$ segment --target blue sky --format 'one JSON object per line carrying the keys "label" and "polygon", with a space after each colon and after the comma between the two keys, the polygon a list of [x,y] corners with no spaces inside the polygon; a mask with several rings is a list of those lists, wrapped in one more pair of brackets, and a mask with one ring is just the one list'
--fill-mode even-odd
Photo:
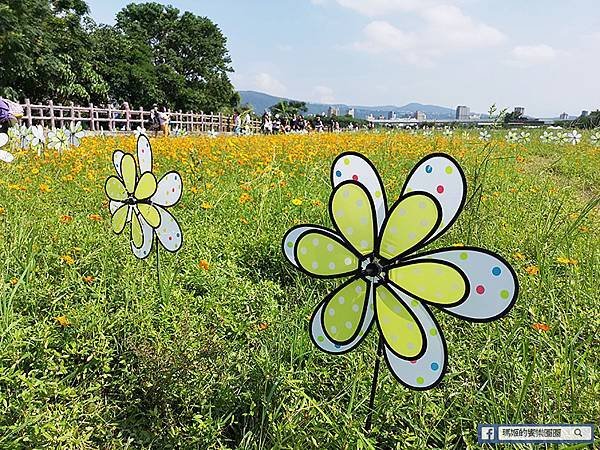
{"label": "blue sky", "polygon": [[[365,105],[402,105],[413,101],[453,107],[459,104],[469,105],[473,111],[486,111],[493,102],[503,107],[526,106],[526,113],[539,116],[555,116],[564,111],[576,115],[583,109],[600,108],[600,0],[569,2],[554,0],[329,0],[215,1],[173,0],[161,2],[211,18],[226,34],[235,72],[230,78],[238,89],[250,89],[303,100]],[[114,0],[87,0],[96,22],[113,23],[116,12],[128,3]]]}

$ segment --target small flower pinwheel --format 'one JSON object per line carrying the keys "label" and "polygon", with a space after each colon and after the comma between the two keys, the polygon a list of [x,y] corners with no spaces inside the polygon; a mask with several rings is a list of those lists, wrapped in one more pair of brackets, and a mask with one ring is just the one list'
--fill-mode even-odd
{"label": "small flower pinwheel", "polygon": [[8,135],[4,133],[0,133],[0,161],[6,162],[7,163],[11,163],[14,159],[14,155],[11,153],[7,151],[2,149],[9,141],[10,139]]}
{"label": "small flower pinwheel", "polygon": [[283,251],[288,261],[304,273],[317,278],[349,277],[316,307],[310,322],[310,336],[316,346],[325,352],[341,354],[357,348],[375,323],[380,335],[379,349],[396,379],[408,388],[420,390],[433,388],[441,381],[447,366],[446,346],[442,331],[428,307],[433,305],[450,314],[474,322],[490,321],[506,315],[517,299],[518,287],[515,272],[503,258],[489,251],[474,247],[455,247],[415,253],[440,236],[455,222],[464,205],[466,196],[466,179],[458,163],[448,155],[437,153],[425,157],[412,169],[397,201],[388,209],[385,192],[379,175],[370,161],[358,153],[343,153],[334,160],[331,173],[332,192],[329,203],[329,212],[336,231],[313,225],[300,225],[291,229],[283,238]]}
{"label": "small flower pinwheel", "polygon": [[105,183],[105,192],[110,201],[109,205],[112,217],[112,228],[115,233],[119,234],[124,230],[127,223],[131,222],[131,248],[135,256],[140,259],[144,259],[150,254],[154,237],[167,251],[174,252],[179,250],[183,241],[181,228],[176,220],[165,208],[173,206],[180,200],[183,188],[181,177],[177,172],[173,171],[166,174],[157,182],[156,178],[152,171],[152,151],[148,136],[140,135],[137,141],[137,165],[133,155],[117,149],[113,154],[113,161],[117,175],[110,176]]}

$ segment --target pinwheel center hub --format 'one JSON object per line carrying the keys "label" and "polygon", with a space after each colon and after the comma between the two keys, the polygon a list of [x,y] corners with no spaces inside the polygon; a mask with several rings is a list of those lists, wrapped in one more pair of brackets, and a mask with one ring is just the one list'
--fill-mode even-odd
{"label": "pinwheel center hub", "polygon": [[371,277],[377,277],[382,273],[383,269],[383,268],[379,263],[377,260],[369,262],[363,270],[363,272],[366,276]]}
{"label": "pinwheel center hub", "polygon": [[131,194],[125,199],[124,203],[128,205],[135,205],[137,202],[137,200],[133,194]]}

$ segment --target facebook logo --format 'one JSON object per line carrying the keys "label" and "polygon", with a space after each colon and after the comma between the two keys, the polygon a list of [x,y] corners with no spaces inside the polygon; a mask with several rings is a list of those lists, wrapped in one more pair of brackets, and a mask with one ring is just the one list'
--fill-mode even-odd
{"label": "facebook logo", "polygon": [[479,432],[478,441],[481,443],[488,442],[493,442],[497,439],[496,432],[496,428],[492,426],[479,425]]}

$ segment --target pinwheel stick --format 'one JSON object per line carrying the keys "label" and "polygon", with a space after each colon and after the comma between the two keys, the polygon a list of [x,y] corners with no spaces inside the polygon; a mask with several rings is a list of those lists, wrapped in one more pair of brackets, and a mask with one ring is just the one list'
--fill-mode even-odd
{"label": "pinwheel stick", "polygon": [[366,420],[365,427],[365,431],[368,432],[370,431],[372,424],[372,420],[374,409],[374,405],[375,397],[377,386],[378,376],[380,363],[383,351],[383,341],[380,335],[379,339],[376,359],[374,369],[373,377],[369,402],[368,413]]}
{"label": "pinwheel stick", "polygon": [[156,264],[157,276],[159,291],[161,290],[160,269],[160,267],[159,262],[160,264],[159,255],[159,243],[158,236],[155,236],[156,257],[155,260]]}

